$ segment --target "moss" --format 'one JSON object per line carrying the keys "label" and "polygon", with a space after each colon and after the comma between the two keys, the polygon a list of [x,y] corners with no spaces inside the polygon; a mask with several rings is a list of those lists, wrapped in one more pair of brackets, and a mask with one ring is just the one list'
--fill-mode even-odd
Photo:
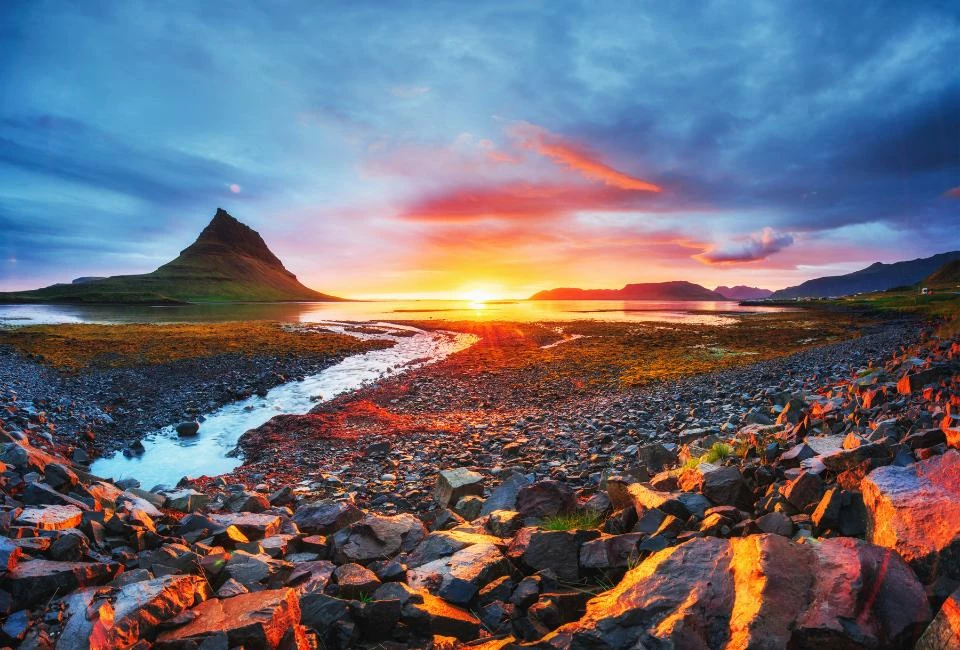
{"label": "moss", "polygon": [[9,345],[22,352],[40,356],[45,363],[58,368],[73,369],[95,366],[118,367],[157,364],[183,359],[213,356],[230,353],[283,356],[289,354],[327,356],[352,354],[391,345],[390,341],[363,341],[343,334],[294,331],[277,323],[261,322],[234,322],[206,324],[134,324],[112,325],[70,324],[27,326],[0,330],[0,345]]}

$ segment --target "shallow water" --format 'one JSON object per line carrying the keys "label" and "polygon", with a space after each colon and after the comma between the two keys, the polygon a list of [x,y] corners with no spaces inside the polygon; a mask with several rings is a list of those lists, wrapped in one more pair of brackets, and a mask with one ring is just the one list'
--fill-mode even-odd
{"label": "shallow water", "polygon": [[[217,475],[230,472],[242,463],[241,459],[227,456],[244,432],[262,425],[275,415],[306,413],[318,403],[380,379],[416,367],[438,361],[473,344],[478,338],[472,335],[447,332],[428,332],[411,327],[376,324],[388,329],[388,333],[375,335],[348,333],[363,338],[389,339],[395,341],[394,347],[351,356],[311,377],[275,387],[263,397],[256,396],[227,405],[210,414],[202,421],[198,435],[191,438],[179,438],[171,426],[149,435],[142,441],[146,451],[139,456],[127,457],[121,453],[95,461],[91,467],[91,473],[116,479],[134,477],[147,489],[159,484],[175,485],[183,476]],[[323,324],[326,330],[343,331],[343,323]],[[393,334],[389,331],[414,331],[414,336]]]}
{"label": "shallow water", "polygon": [[395,320],[407,321],[430,320],[502,320],[523,322],[589,320],[651,322],[655,321],[709,324],[727,324],[731,322],[730,313],[785,311],[783,307],[742,306],[732,301],[705,302],[701,301],[497,301],[482,303],[459,301],[406,300],[332,303],[238,303],[166,306],[54,305],[0,305],[0,324],[17,325],[46,323],[215,322],[245,320],[263,320],[307,323],[331,320],[344,321]]}

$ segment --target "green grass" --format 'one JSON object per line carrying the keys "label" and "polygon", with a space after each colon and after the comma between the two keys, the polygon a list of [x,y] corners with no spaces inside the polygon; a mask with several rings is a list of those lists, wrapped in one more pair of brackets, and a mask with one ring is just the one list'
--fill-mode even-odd
{"label": "green grass", "polygon": [[542,522],[541,527],[546,530],[555,531],[582,530],[598,528],[603,521],[603,516],[598,513],[583,510],[579,510],[568,513],[562,513],[547,517]]}
{"label": "green grass", "polygon": [[700,463],[708,463],[713,464],[724,461],[733,454],[733,448],[728,444],[717,442],[704,454],[699,457],[693,457],[687,460],[683,466],[686,469],[695,469]]}

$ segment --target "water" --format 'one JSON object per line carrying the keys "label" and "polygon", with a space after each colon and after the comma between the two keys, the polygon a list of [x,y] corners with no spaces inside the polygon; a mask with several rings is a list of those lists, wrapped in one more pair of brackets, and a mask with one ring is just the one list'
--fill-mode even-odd
{"label": "water", "polygon": [[741,306],[735,301],[706,302],[702,301],[499,301],[480,303],[460,301],[406,300],[332,303],[250,303],[196,304],[176,306],[44,305],[0,305],[0,325],[51,323],[214,322],[245,320],[262,320],[306,323],[326,321],[416,320],[500,320],[525,322],[591,320],[654,322],[684,322],[706,324],[730,324],[732,313],[784,311],[785,307]]}
{"label": "water", "polygon": [[[263,397],[256,396],[224,406],[206,417],[196,438],[179,438],[171,426],[149,435],[142,441],[146,450],[141,456],[127,457],[120,453],[94,462],[90,470],[97,475],[117,479],[134,477],[147,489],[159,484],[175,485],[182,476],[218,475],[228,473],[241,464],[241,459],[228,456],[243,433],[266,422],[277,414],[304,414],[319,403],[382,378],[419,366],[438,361],[473,344],[477,339],[474,335],[446,332],[428,332],[412,327],[376,323],[377,327],[388,328],[387,334],[368,335],[345,332],[363,338],[386,338],[396,342],[393,347],[352,356],[314,375],[273,388]],[[343,331],[343,323],[324,323],[325,330]],[[389,333],[402,330],[414,331],[413,337]]]}

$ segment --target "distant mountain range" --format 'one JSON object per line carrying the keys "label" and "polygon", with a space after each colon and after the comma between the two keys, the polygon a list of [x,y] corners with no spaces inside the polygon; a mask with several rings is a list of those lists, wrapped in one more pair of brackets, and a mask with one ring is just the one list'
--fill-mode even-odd
{"label": "distant mountain range", "polygon": [[730,287],[720,285],[713,290],[730,300],[756,300],[768,298],[774,293],[771,290],[741,285]]}
{"label": "distant mountain range", "polygon": [[960,258],[960,251],[952,251],[924,258],[887,264],[878,262],[858,271],[844,275],[823,277],[810,280],[803,283],[774,292],[770,297],[774,299],[789,299],[805,297],[830,297],[885,290],[900,286],[913,285],[923,280],[945,265]]}
{"label": "distant mountain range", "polygon": [[670,281],[672,282],[628,284],[621,289],[598,289],[558,288],[539,292],[531,296],[530,300],[678,300],[701,301],[724,301],[725,297],[700,285],[684,281]]}
{"label": "distant mountain range", "polygon": [[218,211],[193,244],[182,251],[178,257],[150,273],[138,275],[78,278],[69,284],[57,284],[37,290],[7,293],[0,293],[0,302],[131,303],[163,304],[168,303],[222,301],[336,301],[342,299],[315,291],[301,284],[271,251],[258,233],[237,220],[222,209]]}

